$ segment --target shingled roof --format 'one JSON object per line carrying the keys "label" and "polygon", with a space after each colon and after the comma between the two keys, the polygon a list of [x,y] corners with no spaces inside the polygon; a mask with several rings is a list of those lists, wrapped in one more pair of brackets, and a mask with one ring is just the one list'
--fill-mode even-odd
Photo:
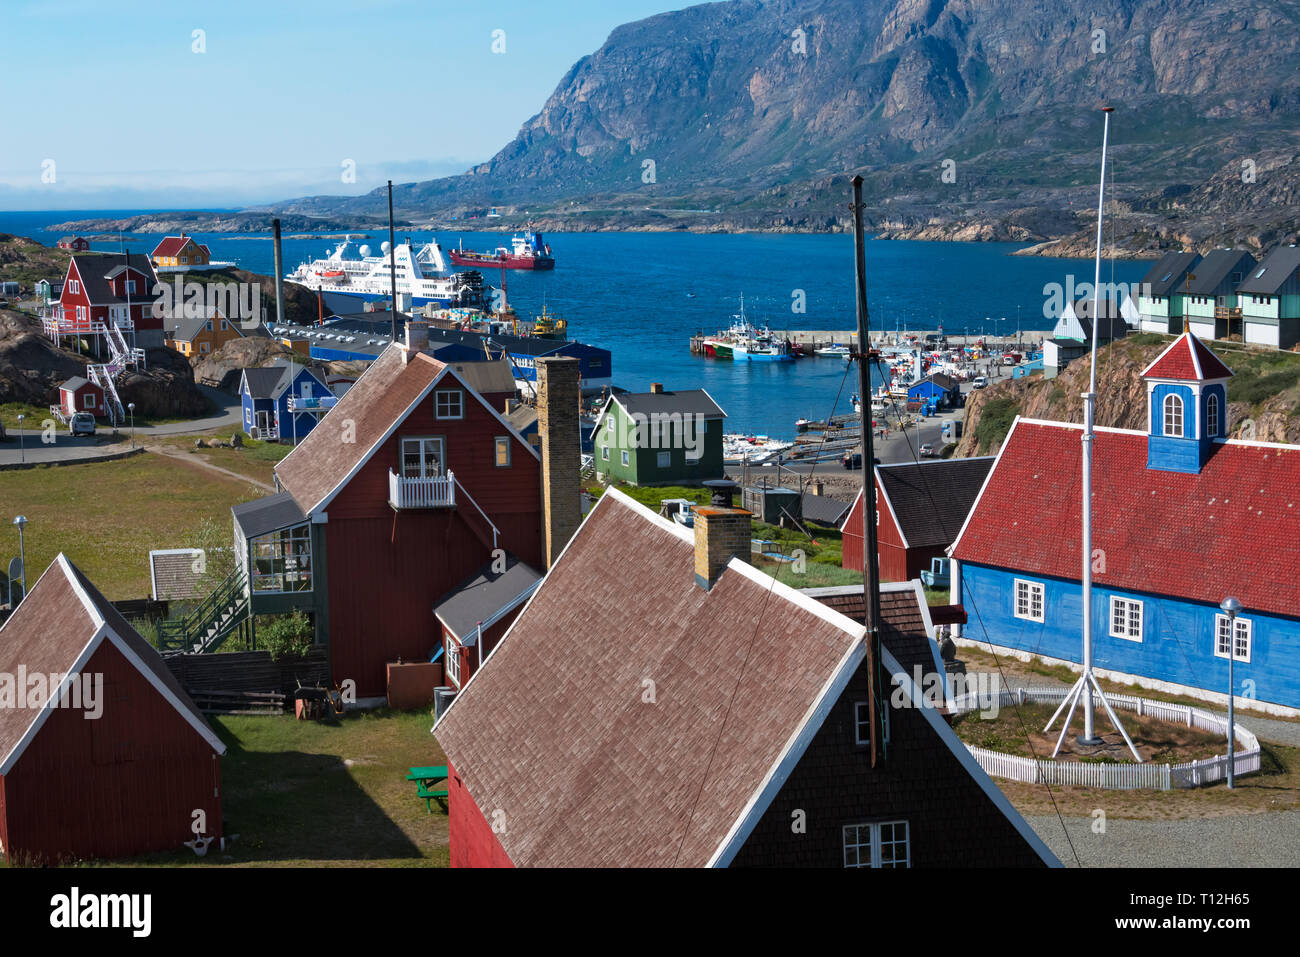
{"label": "shingled roof", "polygon": [[542,576],[538,571],[512,555],[507,555],[504,569],[497,571],[495,562],[488,563],[441,599],[434,607],[435,616],[462,645],[473,645],[479,624],[486,629],[499,620],[502,614],[518,606],[531,595]]}
{"label": "shingled roof", "polygon": [[1204,381],[1231,377],[1234,373],[1189,330],[1181,335],[1141,372],[1143,378],[1172,379],[1191,381]]}
{"label": "shingled roof", "polygon": [[[1249,610],[1294,617],[1300,607],[1300,578],[1278,570],[1300,568],[1300,446],[1218,439],[1200,474],[1147,469],[1148,439],[1146,432],[1097,427],[1095,439],[1093,546],[1106,552],[1105,568],[1093,577],[1097,585],[1162,594],[1216,606],[1225,594],[1234,593]],[[1067,580],[1080,579],[1081,529],[1079,487],[1082,425],[1017,418],[982,493],[950,553],[958,560]],[[1033,502],[1032,517],[1008,515],[1011,504]]]}
{"label": "shingled roof", "polygon": [[[105,641],[111,643],[185,719],[218,755],[226,752],[223,744],[158,654],[63,554],[59,554],[0,630],[0,673],[17,674],[21,666],[29,673],[75,675]],[[42,708],[0,707],[0,774],[7,774],[41,726],[45,711],[59,703],[57,695]]]}
{"label": "shingled roof", "polygon": [[125,304],[129,301],[133,304],[147,303],[153,299],[152,288],[157,282],[150,258],[141,254],[131,253],[129,261],[131,269],[142,274],[146,282],[146,288],[140,288],[130,297],[119,297],[114,294],[107,277],[121,270],[128,262],[125,254],[80,253],[72,255],[69,270],[75,265],[84,292],[89,302],[94,305]]}
{"label": "shingled roof", "polygon": [[[726,414],[704,388],[687,390],[633,393],[629,392],[611,395],[605,403],[616,402],[630,415],[699,415],[707,419],[725,418]],[[601,416],[606,411],[602,407]]]}
{"label": "shingled roof", "polygon": [[1144,293],[1156,296],[1166,296],[1181,289],[1187,272],[1198,264],[1201,258],[1198,253],[1173,251],[1165,254],[1148,272],[1143,278],[1141,287]]}
{"label": "shingled roof", "polygon": [[[968,458],[938,459],[915,463],[904,463],[877,466],[875,470],[878,483],[885,500],[878,503],[880,507],[891,512],[908,548],[950,545],[967,517],[994,462],[993,456]],[[841,531],[854,531],[861,535],[861,495],[860,491],[852,509],[841,526]]]}
{"label": "shingled roof", "polygon": [[[611,489],[604,494],[498,647],[433,728],[463,787],[480,807],[499,809],[511,824],[497,839],[515,866],[726,866],[739,852],[865,658],[864,627],[735,558],[708,592],[692,582],[693,533]],[[937,736],[995,803],[1001,796],[932,708],[919,708]],[[919,692],[887,644],[881,659],[910,698]],[[652,706],[642,699],[649,679],[658,696]],[[1019,819],[1002,798],[999,806],[1014,823]]]}

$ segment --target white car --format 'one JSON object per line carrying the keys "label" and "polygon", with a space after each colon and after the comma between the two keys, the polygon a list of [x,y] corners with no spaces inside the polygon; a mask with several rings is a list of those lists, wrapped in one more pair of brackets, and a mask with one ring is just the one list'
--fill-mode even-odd
{"label": "white car", "polygon": [[988,380],[986,376],[980,375],[975,378],[972,383],[972,388],[981,389],[988,385]]}

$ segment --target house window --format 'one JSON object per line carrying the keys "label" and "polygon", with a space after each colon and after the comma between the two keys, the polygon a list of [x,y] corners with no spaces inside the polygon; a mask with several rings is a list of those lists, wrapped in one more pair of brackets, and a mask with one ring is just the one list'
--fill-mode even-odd
{"label": "house window", "polygon": [[508,437],[496,437],[494,450],[495,458],[495,463],[497,467],[509,467],[511,462],[510,458],[511,454],[510,441]]}
{"label": "house window", "polygon": [[1179,396],[1171,394],[1165,397],[1163,403],[1163,435],[1170,437],[1183,437],[1183,402]]}
{"label": "house window", "polygon": [[259,592],[289,592],[310,591],[312,586],[310,529],[306,524],[282,530],[252,540],[252,589]]}
{"label": "house window", "polygon": [[[869,702],[865,701],[859,701],[854,704],[855,745],[864,747],[870,745],[870,725]],[[882,702],[884,730],[884,739],[887,744],[890,740],[891,734],[890,707],[887,702]]]}
{"label": "house window", "polygon": [[621,462],[623,466],[629,466],[630,462],[630,456],[628,450],[623,450],[621,453]]}
{"label": "house window", "polygon": [[440,390],[435,393],[435,416],[439,419],[460,419],[464,418],[463,399],[463,393],[459,390]]}
{"label": "house window", "polygon": [[201,353],[207,353],[209,350],[209,343],[205,341],[199,344],[199,348]]}
{"label": "house window", "polygon": [[83,409],[92,409],[96,408],[96,397],[92,394],[86,393],[88,394],[83,395]]}
{"label": "house window", "polygon": [[1038,622],[1044,622],[1044,587],[1043,583],[1015,579],[1015,617]]}
{"label": "house window", "polygon": [[459,644],[448,634],[445,645],[445,653],[447,677],[459,688],[461,679],[460,673]]}
{"label": "house window", "polygon": [[602,459],[605,461],[609,461],[610,457],[610,450],[608,446],[604,446],[602,449]]}
{"label": "house window", "polygon": [[664,469],[671,467],[671,453],[667,451],[664,451],[657,453],[657,468]]}
{"label": "house window", "polygon": [[1142,641],[1142,625],[1143,603],[1139,601],[1126,599],[1112,596],[1110,600],[1111,636],[1137,641]]}
{"label": "house window", "polygon": [[80,286],[79,281],[73,280],[68,283],[70,292],[73,294],[80,294]]}
{"label": "house window", "polygon": [[205,331],[213,331],[213,325],[211,320],[205,321],[204,327]]}
{"label": "house window", "polygon": [[228,320],[222,318],[221,323],[221,330],[225,331],[229,329],[229,325]]}
{"label": "house window", "polygon": [[[1235,621],[1235,634],[1232,641],[1234,659],[1238,661],[1250,662],[1252,621],[1238,617]],[[1216,633],[1215,656],[1225,658],[1229,655],[1229,635],[1230,619],[1226,615],[1216,614]]]}
{"label": "house window", "polygon": [[903,820],[849,825],[843,827],[842,832],[844,863],[845,868],[910,868],[910,846],[908,821]]}
{"label": "house window", "polygon": [[1216,437],[1219,433],[1219,400],[1217,394],[1211,394],[1207,399],[1206,421],[1207,437]]}
{"label": "house window", "polygon": [[127,279],[125,282],[126,291],[128,295],[134,295],[136,292],[136,281]]}
{"label": "house window", "polygon": [[401,473],[403,478],[425,478],[440,477],[444,474],[445,461],[442,437],[424,437],[422,438],[402,438],[401,443]]}
{"label": "house window", "polygon": [[615,428],[615,420],[613,414],[606,416],[605,424],[607,431],[613,432]]}

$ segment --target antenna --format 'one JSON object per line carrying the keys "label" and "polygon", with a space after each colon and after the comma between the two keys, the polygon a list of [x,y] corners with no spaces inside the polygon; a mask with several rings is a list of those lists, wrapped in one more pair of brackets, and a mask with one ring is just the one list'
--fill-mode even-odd
{"label": "antenna", "polygon": [[393,185],[391,180],[387,181],[389,214],[389,253],[390,265],[391,309],[391,330],[392,340],[395,344],[398,340],[397,309],[397,294],[395,260],[393,198]]}
{"label": "antenna", "polygon": [[1099,190],[1097,240],[1092,306],[1092,341],[1089,391],[1083,394],[1084,406],[1084,429],[1082,437],[1082,499],[1081,506],[1082,528],[1082,659],[1082,673],[1044,729],[1049,731],[1059,715],[1070,706],[1051,757],[1057,757],[1081,696],[1083,701],[1084,732],[1077,741],[1084,746],[1094,746],[1103,742],[1095,733],[1093,691],[1095,689],[1114,727],[1120,732],[1139,764],[1142,759],[1108,702],[1092,670],[1092,480],[1099,316],[1099,292],[1103,231],[1103,216],[1106,154],[1108,142],[1109,115],[1114,108],[1103,106],[1104,121],[1101,172]]}

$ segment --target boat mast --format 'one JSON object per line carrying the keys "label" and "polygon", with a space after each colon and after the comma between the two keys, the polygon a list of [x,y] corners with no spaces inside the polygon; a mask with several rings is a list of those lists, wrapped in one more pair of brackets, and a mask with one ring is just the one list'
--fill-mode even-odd
{"label": "boat mast", "polygon": [[1108,139],[1109,116],[1114,108],[1102,107],[1104,118],[1101,170],[1099,192],[1097,237],[1091,317],[1093,325],[1089,390],[1082,396],[1084,403],[1084,426],[1082,440],[1081,516],[1082,520],[1082,674],[1044,729],[1050,729],[1059,714],[1069,705],[1069,710],[1052,756],[1058,755],[1080,697],[1083,703],[1084,731],[1077,743],[1086,746],[1095,746],[1103,742],[1095,733],[1095,707],[1092,693],[1095,689],[1114,727],[1120,732],[1139,764],[1142,760],[1122,725],[1110,706],[1093,672],[1092,640],[1093,636],[1092,581],[1093,569],[1092,540],[1092,471],[1095,431],[1094,427],[1097,374],[1101,254],[1102,250],[1105,168]]}
{"label": "boat mast", "polygon": [[391,180],[387,181],[388,193],[389,219],[389,256],[390,260],[391,316],[391,330],[392,340],[395,344],[398,340],[397,309],[397,295],[395,261],[394,219],[393,208],[393,185]]}

